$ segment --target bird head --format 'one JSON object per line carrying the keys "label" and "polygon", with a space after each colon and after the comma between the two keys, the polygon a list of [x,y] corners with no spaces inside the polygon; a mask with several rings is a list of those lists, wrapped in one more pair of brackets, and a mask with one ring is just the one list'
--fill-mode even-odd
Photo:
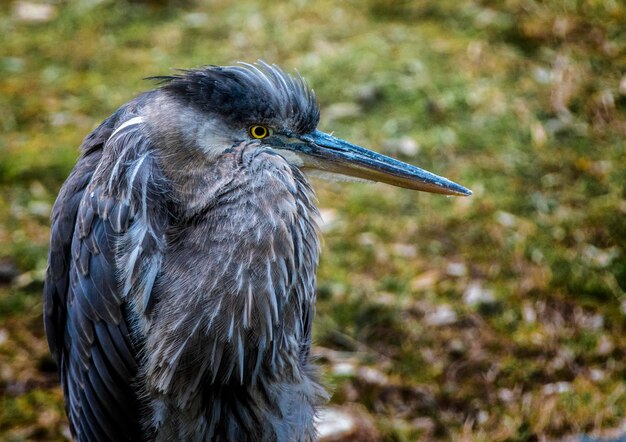
{"label": "bird head", "polygon": [[258,140],[259,145],[273,149],[293,165],[305,172],[316,172],[321,175],[346,177],[381,182],[410,189],[442,194],[468,196],[472,191],[445,178],[422,169],[353,144],[317,129],[319,118],[319,109],[313,92],[299,75],[294,76],[286,73],[276,66],[260,62],[256,64],[241,63],[235,66],[220,67],[216,66],[181,71],[178,75],[152,78],[161,81],[161,106],[156,107],[152,130],[164,141],[170,140],[171,144],[187,146],[200,150],[208,159],[216,159],[228,148],[243,141]]}

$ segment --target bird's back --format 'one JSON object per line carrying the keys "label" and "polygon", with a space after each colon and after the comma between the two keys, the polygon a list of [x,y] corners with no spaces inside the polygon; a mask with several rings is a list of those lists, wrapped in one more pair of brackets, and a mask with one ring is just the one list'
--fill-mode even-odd
{"label": "bird's back", "polygon": [[53,209],[49,261],[44,290],[44,322],[49,345],[58,366],[72,432],[78,440],[136,440],[141,438],[139,415],[140,404],[132,383],[137,373],[137,348],[132,339],[127,318],[128,310],[117,281],[119,263],[115,241],[129,232],[126,223],[130,216],[127,202],[102,191],[103,167],[110,153],[105,146],[109,144],[114,130],[135,110],[132,104],[121,109],[104,122],[83,141],[81,156],[62,188]]}

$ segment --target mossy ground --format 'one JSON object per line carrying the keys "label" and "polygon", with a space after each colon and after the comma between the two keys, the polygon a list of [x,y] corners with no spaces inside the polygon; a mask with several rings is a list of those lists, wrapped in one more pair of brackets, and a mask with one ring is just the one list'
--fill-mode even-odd
{"label": "mossy ground", "polygon": [[359,402],[371,415],[385,440],[535,440],[582,433],[599,433],[619,426],[626,416],[626,142],[626,6],[618,0],[493,1],[481,0],[263,2],[241,1],[134,2],[106,0],[48,1],[50,16],[38,22],[23,14],[24,2],[4,2],[0,7],[0,260],[6,280],[0,287],[0,440],[61,439],[65,424],[61,396],[43,335],[41,293],[49,229],[48,214],[58,189],[74,163],[81,139],[117,107],[151,85],[141,78],[170,72],[171,68],[263,59],[290,69],[297,68],[315,89],[322,108],[322,129],[449,177],[475,191],[471,198],[448,198],[377,185],[315,182],[325,219],[325,244],[320,268],[316,347],[336,404]]}

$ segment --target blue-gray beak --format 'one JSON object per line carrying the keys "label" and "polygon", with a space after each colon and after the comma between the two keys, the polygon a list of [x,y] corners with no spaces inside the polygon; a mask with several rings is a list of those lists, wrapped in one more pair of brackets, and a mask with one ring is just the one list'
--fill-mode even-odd
{"label": "blue-gray beak", "polygon": [[304,162],[303,168],[311,168],[363,179],[385,183],[400,187],[416,190],[449,195],[469,196],[473,193],[468,189],[445,178],[408,164],[350,143],[317,130],[307,134],[294,136],[299,140],[276,148],[290,150],[297,154]]}

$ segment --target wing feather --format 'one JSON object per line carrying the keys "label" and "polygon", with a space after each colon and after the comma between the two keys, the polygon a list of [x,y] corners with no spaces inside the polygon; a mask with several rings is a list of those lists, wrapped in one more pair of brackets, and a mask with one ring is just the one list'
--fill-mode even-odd
{"label": "wing feather", "polygon": [[[125,426],[126,422],[125,414],[122,408],[118,408],[110,407],[109,404],[114,403],[115,399],[111,393],[110,389],[104,384],[100,375],[100,372],[96,370],[90,370],[88,378],[92,388],[88,390],[93,391],[93,392],[97,401],[97,406],[100,414],[105,414],[109,418],[115,422],[118,428]],[[99,352],[93,352],[94,357]]]}
{"label": "wing feather", "polygon": [[95,329],[98,343],[101,349],[102,356],[106,359],[120,380],[131,379],[135,374],[135,367],[133,367],[125,357],[132,356],[127,351],[125,355],[112,339],[106,324],[100,322],[95,325]]}
{"label": "wing feather", "polygon": [[117,387],[117,380],[112,377],[111,370],[101,355],[101,352],[93,352],[92,359],[100,379],[104,385],[102,386],[107,392],[110,397],[110,403],[115,403],[120,404],[120,409],[125,413],[130,414],[132,411]]}

